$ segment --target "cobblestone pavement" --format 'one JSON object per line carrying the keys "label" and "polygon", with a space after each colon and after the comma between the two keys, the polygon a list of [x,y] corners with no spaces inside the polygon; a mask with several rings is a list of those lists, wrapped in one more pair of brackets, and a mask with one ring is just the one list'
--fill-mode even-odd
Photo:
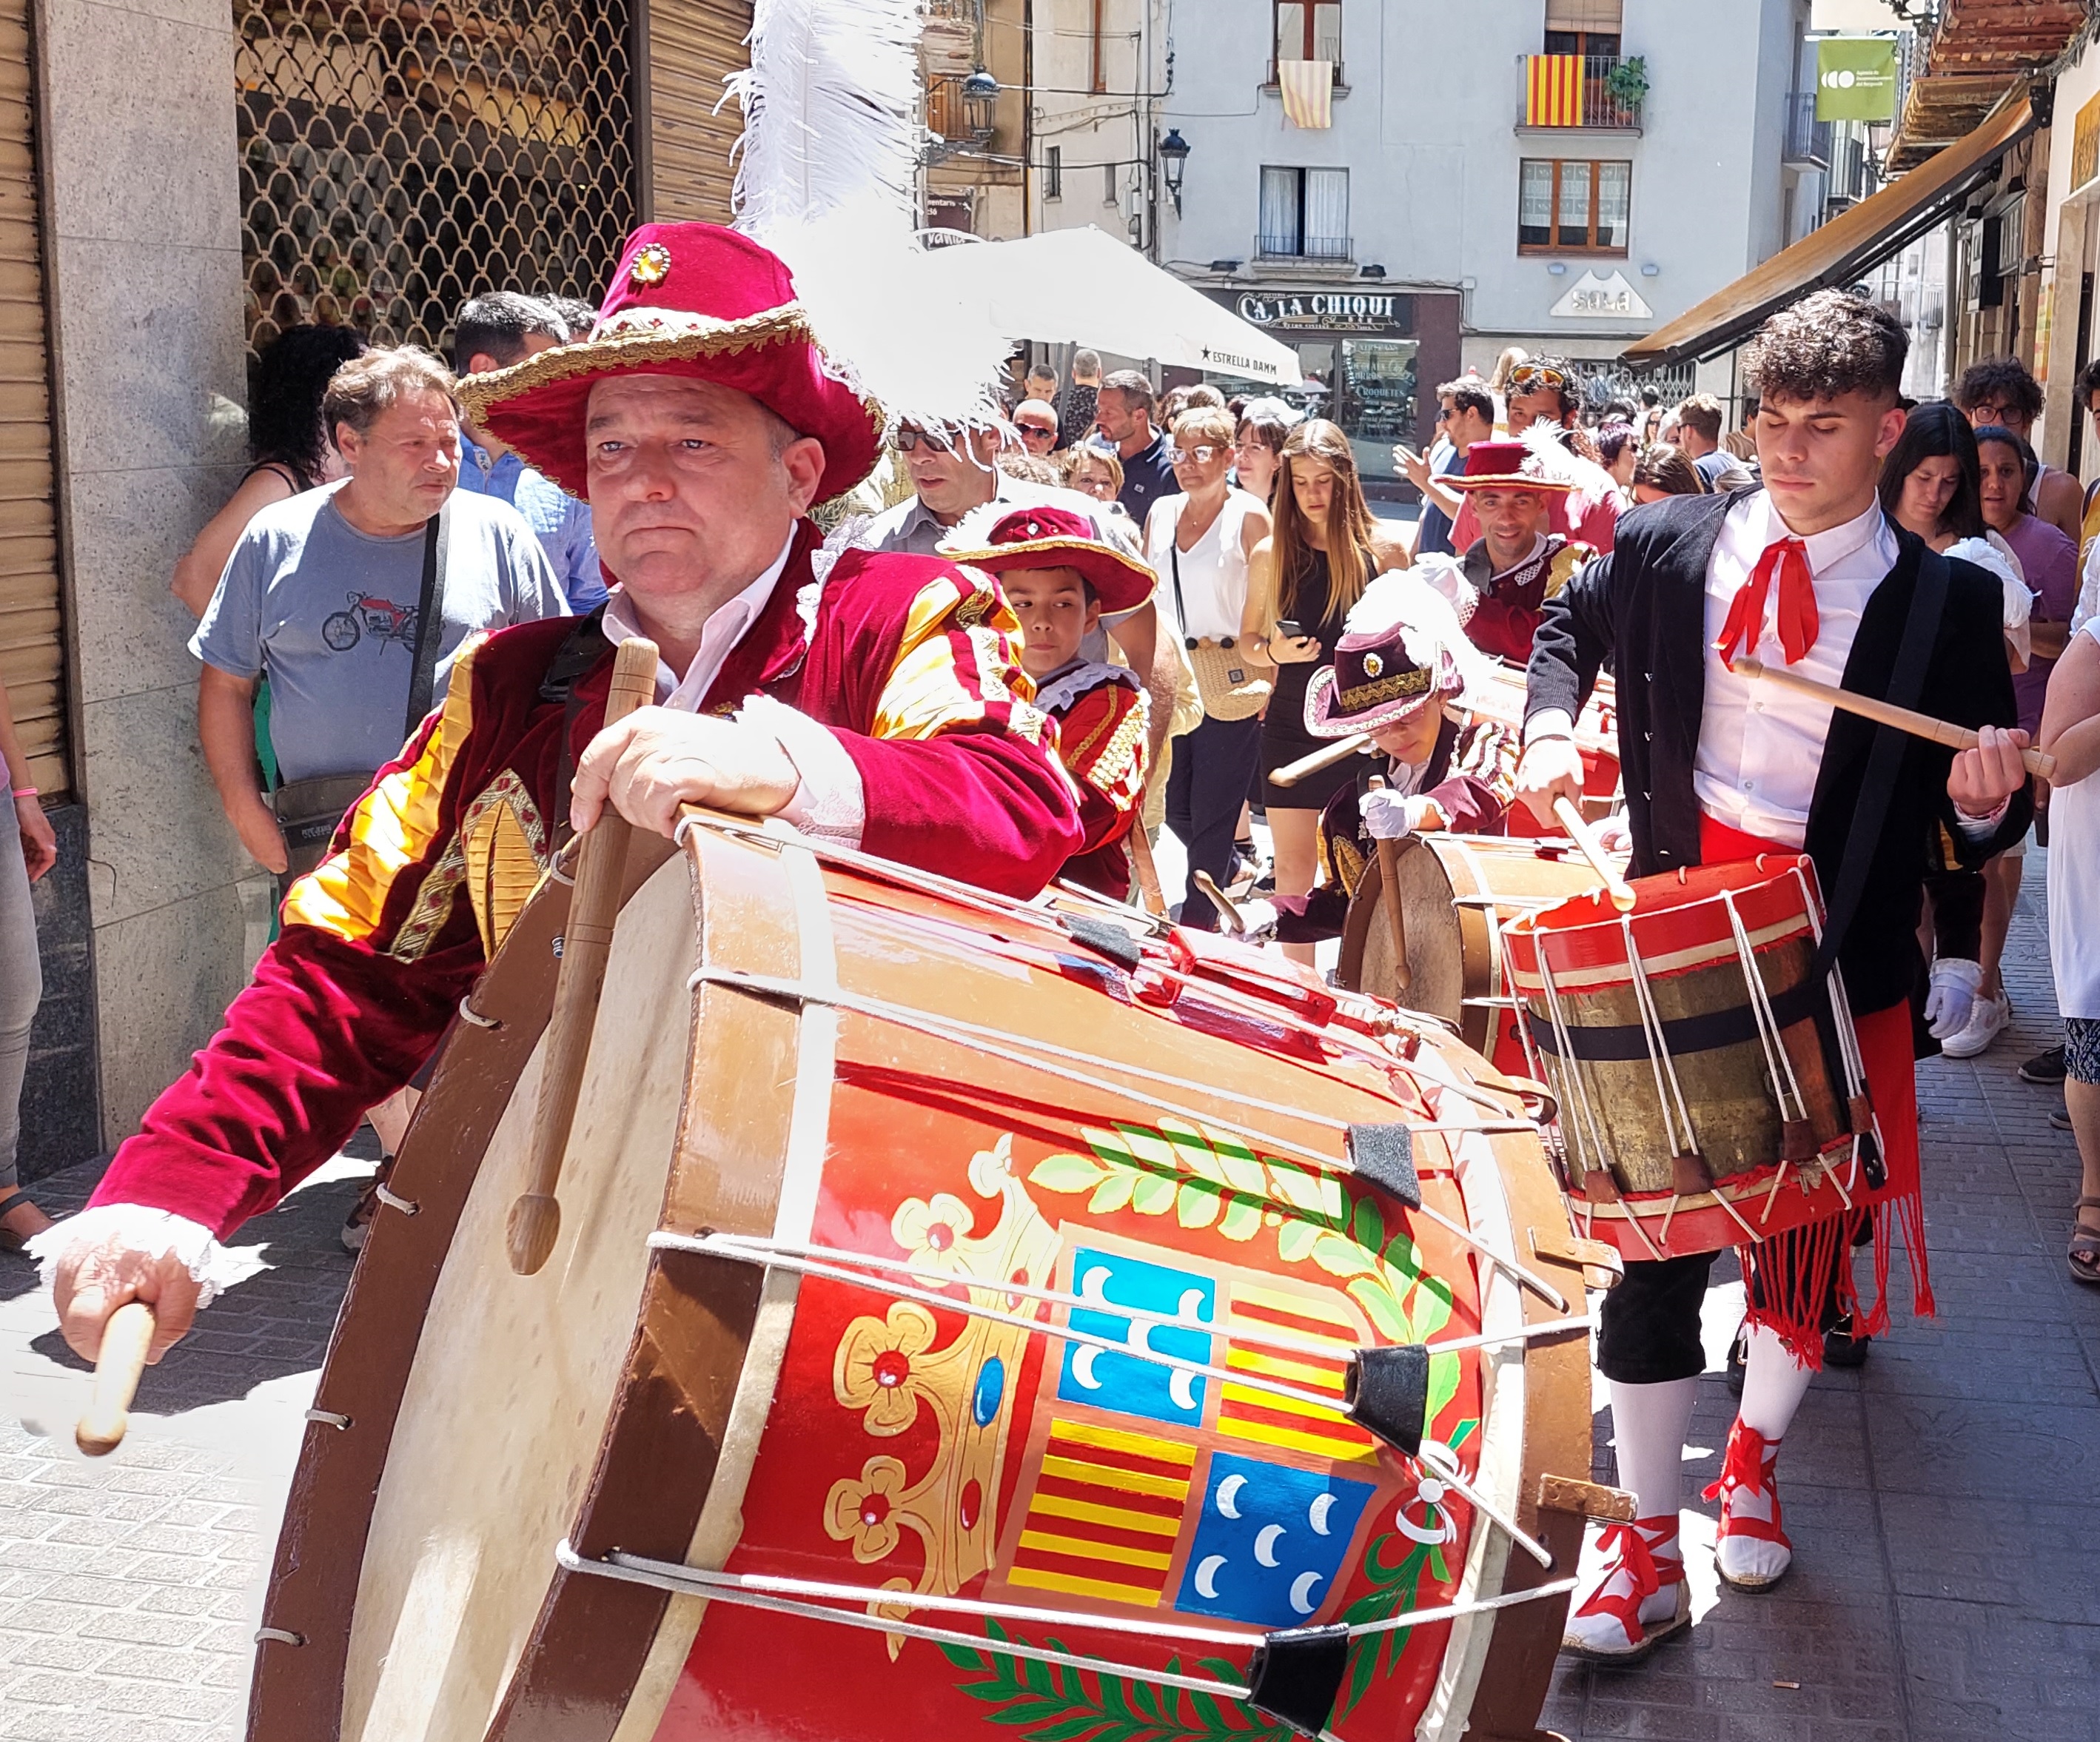
{"label": "cobblestone pavement", "polygon": [[[2068,1280],[2062,1255],[2078,1172],[2071,1138],[2047,1124],[2057,1094],[2018,1081],[2017,1062],[2058,1038],[2041,930],[2040,855],[2033,855],[2009,969],[2016,1025],[1982,1061],[1933,1063],[1920,1072],[1938,1321],[1900,1324],[1861,1372],[1818,1378],[1781,1463],[1797,1569],[1780,1591],[1761,1599],[1717,1592],[1710,1567],[1692,1555],[1699,1624],[1630,1672],[1564,1667],[1546,1718],[1574,1742],[1628,1738],[1702,1742],[2100,1742],[2100,1601],[2084,1583],[2094,1534],[2089,1490],[2100,1486],[2100,1299]],[[131,1438],[104,1462],[78,1458],[68,1431],[85,1387],[22,1260],[0,1261],[0,1740],[51,1742],[238,1737],[257,1615],[305,1409],[351,1264],[336,1235],[369,1164],[340,1160],[238,1237],[262,1268],[206,1312],[182,1359],[147,1374]],[[1715,1475],[1732,1404],[1718,1375],[1701,1398],[1688,1493]],[[1710,1347],[1717,1357],[1734,1325],[1740,1294],[1718,1286],[1709,1304]],[[95,1175],[88,1166],[38,1187],[54,1211],[79,1202]],[[1610,1474],[1608,1413],[1598,1416],[1599,1471]],[[1692,1502],[1693,1541],[1713,1509]]]}

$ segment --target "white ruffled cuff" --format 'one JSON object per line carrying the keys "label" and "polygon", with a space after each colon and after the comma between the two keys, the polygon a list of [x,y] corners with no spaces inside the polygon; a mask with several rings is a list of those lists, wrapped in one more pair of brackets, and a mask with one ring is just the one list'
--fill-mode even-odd
{"label": "white ruffled cuff", "polygon": [[739,714],[739,721],[754,725],[772,735],[796,768],[801,780],[796,792],[780,815],[803,833],[850,848],[860,846],[866,821],[866,794],[858,767],[832,730],[771,697],[755,694],[747,699]]}
{"label": "white ruffled cuff", "polygon": [[58,1264],[73,1250],[112,1240],[140,1253],[174,1257],[199,1286],[198,1308],[208,1305],[221,1291],[252,1274],[258,1265],[222,1246],[210,1228],[171,1211],[135,1204],[115,1203],[91,1207],[58,1223],[26,1242],[25,1251],[39,1263],[43,1287],[51,1289]]}

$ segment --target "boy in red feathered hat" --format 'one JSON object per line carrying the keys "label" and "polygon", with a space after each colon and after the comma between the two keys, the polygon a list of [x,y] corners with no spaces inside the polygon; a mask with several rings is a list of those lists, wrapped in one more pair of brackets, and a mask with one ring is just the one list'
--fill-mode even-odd
{"label": "boy in red feathered hat", "polygon": [[[442,703],[350,813],[324,862],[290,890],[282,930],[215,1039],[120,1149],[86,1211],[46,1241],[64,1334],[91,1357],[109,1312],[134,1297],[157,1308],[157,1355],[186,1331],[224,1236],[337,1152],[363,1114],[418,1073],[557,852],[611,805],[636,825],[670,835],[686,803],[788,821],[811,835],[1025,897],[1043,888],[1082,842],[1076,800],[1019,664],[1018,626],[991,580],[937,558],[851,552],[827,564],[808,509],[863,478],[876,460],[884,414],[818,347],[782,261],[733,231],[694,223],[646,226],[629,239],[591,336],[462,384],[471,416],[566,490],[589,499],[611,599],[589,618],[523,625],[460,650]],[[655,703],[602,730],[615,642],[642,635],[660,649]]]}
{"label": "boy in red feathered hat", "polygon": [[1083,843],[1064,868],[1063,875],[1118,901],[1128,898],[1131,874],[1127,837],[1142,808],[1145,787],[1147,699],[1136,675],[1125,666],[1081,658],[1081,644],[1104,616],[1136,609],[1151,598],[1157,580],[1149,567],[1100,539],[1092,522],[1074,512],[1048,506],[1006,509],[965,521],[940,548],[953,562],[995,574],[1022,629],[1021,665],[1035,684],[1035,703],[1059,724],[1058,753],[1079,789]]}

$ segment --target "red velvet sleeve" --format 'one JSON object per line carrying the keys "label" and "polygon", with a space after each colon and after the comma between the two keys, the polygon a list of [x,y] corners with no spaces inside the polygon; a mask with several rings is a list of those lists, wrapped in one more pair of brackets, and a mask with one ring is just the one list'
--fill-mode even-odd
{"label": "red velvet sleeve", "polygon": [[[227,1013],[222,1030],[147,1113],[138,1134],[120,1146],[90,1202],[136,1203],[168,1210],[225,1233],[267,1208],[343,1145],[364,1113],[408,1082],[430,1054],[486,961],[481,933],[465,891],[464,862],[453,849],[463,808],[490,781],[500,756],[514,743],[520,708],[504,706],[476,677],[486,646],[463,652],[456,661],[444,704],[343,819],[329,858],[293,885],[285,903],[282,932]],[[510,633],[545,640],[538,624]]]}

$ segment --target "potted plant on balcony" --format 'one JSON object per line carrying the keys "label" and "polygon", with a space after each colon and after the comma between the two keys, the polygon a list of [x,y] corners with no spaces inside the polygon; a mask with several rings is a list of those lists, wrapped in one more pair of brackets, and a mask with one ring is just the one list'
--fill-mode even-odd
{"label": "potted plant on balcony", "polygon": [[1630,110],[1639,108],[1650,90],[1644,56],[1636,56],[1618,61],[1605,76],[1604,84],[1613,102],[1621,108]]}

